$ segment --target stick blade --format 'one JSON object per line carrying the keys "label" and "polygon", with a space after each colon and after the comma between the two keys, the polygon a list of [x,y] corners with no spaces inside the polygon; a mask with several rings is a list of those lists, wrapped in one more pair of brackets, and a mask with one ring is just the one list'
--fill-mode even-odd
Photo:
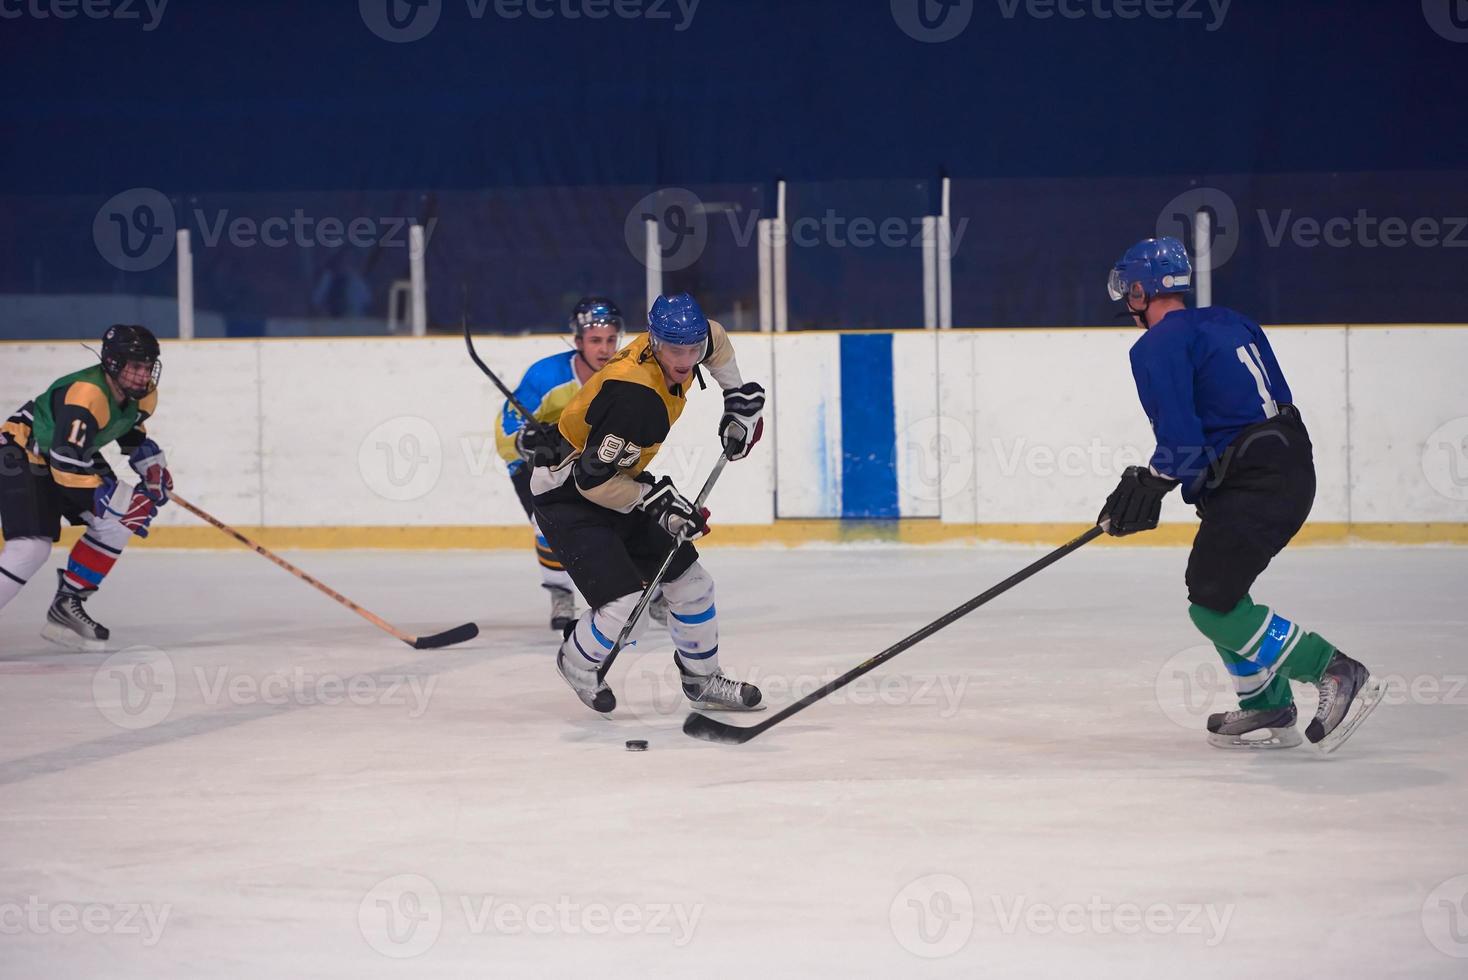
{"label": "stick blade", "polygon": [[743,744],[763,730],[763,725],[744,727],[730,725],[693,711],[686,718],[683,727],[683,733],[691,737],[723,744]]}
{"label": "stick blade", "polygon": [[479,630],[477,624],[470,622],[436,634],[414,638],[412,645],[414,649],[436,649],[464,642],[478,636]]}

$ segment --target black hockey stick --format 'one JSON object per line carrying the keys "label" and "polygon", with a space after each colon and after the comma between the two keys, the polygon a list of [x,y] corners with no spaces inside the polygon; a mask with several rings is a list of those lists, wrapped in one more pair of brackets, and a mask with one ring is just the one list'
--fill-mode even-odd
{"label": "black hockey stick", "polygon": [[506,397],[510,404],[521,416],[528,423],[534,424],[534,417],[532,412],[528,411],[515,395],[484,362],[479,356],[474,346],[467,318],[467,291],[465,291],[465,298],[462,316],[462,324],[465,341],[471,358],[478,367]]}
{"label": "black hockey stick", "polygon": [[[598,668],[597,675],[598,682],[603,681],[610,667],[626,643],[636,623],[650,603],[652,596],[669,570],[679,550],[688,542],[681,535],[675,541],[658,572],[646,587],[639,601],[611,649]],[[703,507],[729,458],[721,452],[717,461],[694,503],[694,509],[699,510]]]}
{"label": "black hockey stick", "polygon": [[731,744],[742,744],[845,686],[854,680],[937,632],[1104,533],[1102,526],[1095,526],[1006,579],[825,685],[755,725],[746,727],[733,726],[696,712],[690,713],[683,726],[683,733],[702,740]]}

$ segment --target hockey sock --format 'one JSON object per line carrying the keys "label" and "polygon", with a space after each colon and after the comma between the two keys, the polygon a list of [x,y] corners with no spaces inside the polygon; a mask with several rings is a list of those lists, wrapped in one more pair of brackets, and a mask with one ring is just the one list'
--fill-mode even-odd
{"label": "hockey sock", "polygon": [[[640,593],[633,593],[618,598],[607,604],[587,611],[581,615],[571,633],[562,644],[562,651],[570,663],[583,670],[598,667],[611,650],[640,598]],[[628,646],[633,645],[643,631],[646,621],[645,615],[629,637]]]}
{"label": "hockey sock", "polygon": [[0,608],[4,607],[16,595],[37,570],[45,564],[50,555],[52,543],[49,539],[37,537],[27,537],[7,540],[0,552]]}
{"label": "hockey sock", "polygon": [[675,647],[678,661],[686,672],[699,675],[711,675],[719,672],[717,656],[719,641],[713,579],[700,564],[696,562],[678,579],[662,583],[662,591],[669,610],[668,628]]}
{"label": "hockey sock", "polygon": [[1230,612],[1222,613],[1194,604],[1190,606],[1190,615],[1195,625],[1215,646],[1235,684],[1242,709],[1282,707],[1292,702],[1288,679],[1317,683],[1334,651],[1333,646],[1317,634],[1307,631],[1264,606],[1257,605],[1246,595]]}
{"label": "hockey sock", "polygon": [[132,534],[116,517],[91,518],[83,535],[71,549],[62,579],[65,586],[79,592],[95,591],[115,564]]}

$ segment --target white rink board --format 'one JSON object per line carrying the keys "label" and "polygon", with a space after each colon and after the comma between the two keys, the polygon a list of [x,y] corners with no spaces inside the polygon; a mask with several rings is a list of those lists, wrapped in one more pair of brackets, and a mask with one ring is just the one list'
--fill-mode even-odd
{"label": "white rink board", "polygon": [[[493,446],[491,429],[502,399],[470,363],[458,338],[166,342],[160,409],[150,429],[169,453],[180,492],[231,523],[285,527],[519,525],[524,519]],[[1124,464],[1148,457],[1153,441],[1131,377],[1126,353],[1136,334],[1125,329],[909,332],[893,336],[895,454],[901,514],[959,523],[1076,523],[1094,515]],[[1468,513],[1468,327],[1274,327],[1269,331],[1314,440],[1319,482],[1314,522],[1465,522]],[[783,517],[836,517],[841,513],[842,431],[839,335],[734,335],[744,375],[770,389],[765,441],[749,458],[728,468],[711,502],[719,523],[759,525]],[[692,394],[688,409],[653,468],[693,492],[712,466],[721,398],[715,385]],[[0,409],[7,414],[57,377],[84,366],[91,356],[75,342],[0,344]],[[514,383],[533,360],[566,348],[563,337],[479,338],[482,356]],[[1192,512],[1174,494],[1165,505],[1164,520],[1190,522]],[[164,509],[160,525],[187,522],[177,509]]]}

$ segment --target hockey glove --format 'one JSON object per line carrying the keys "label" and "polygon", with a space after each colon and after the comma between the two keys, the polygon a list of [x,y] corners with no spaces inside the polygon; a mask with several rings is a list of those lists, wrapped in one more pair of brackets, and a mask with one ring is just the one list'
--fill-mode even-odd
{"label": "hockey glove", "polygon": [[1098,525],[1104,525],[1109,535],[1124,536],[1141,531],[1155,529],[1159,522],[1162,498],[1178,485],[1178,481],[1153,474],[1149,469],[1131,465],[1125,471],[1116,489],[1111,493],[1097,518]]}
{"label": "hockey glove", "polygon": [[158,506],[166,504],[173,486],[173,482],[163,450],[151,439],[144,439],[134,450],[129,458],[130,464],[142,481],[138,490],[146,495]]}
{"label": "hockey glove", "polygon": [[676,489],[670,479],[665,476],[651,484],[644,494],[637,507],[650,515],[670,536],[683,541],[692,541],[710,532],[707,520],[710,512],[706,509],[699,509]]}
{"label": "hockey glove", "polygon": [[148,528],[157,511],[157,505],[141,488],[137,489],[119,483],[113,478],[109,477],[94,491],[92,513],[94,518],[100,521],[111,519],[117,521],[134,534],[144,538],[148,536]]}
{"label": "hockey glove", "polygon": [[724,414],[719,425],[719,434],[722,441],[725,456],[732,461],[744,458],[761,437],[763,428],[762,414],[765,403],[765,392],[762,386],[755,382],[750,382],[736,388],[724,391]]}
{"label": "hockey glove", "polygon": [[555,465],[559,458],[560,433],[557,426],[532,421],[527,423],[515,434],[515,448],[520,457],[530,467]]}

